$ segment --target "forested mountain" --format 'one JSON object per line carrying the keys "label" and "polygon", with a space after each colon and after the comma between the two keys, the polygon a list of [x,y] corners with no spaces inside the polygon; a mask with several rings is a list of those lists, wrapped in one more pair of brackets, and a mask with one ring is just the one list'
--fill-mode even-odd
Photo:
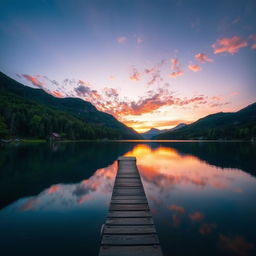
{"label": "forested mountain", "polygon": [[173,131],[171,131],[157,135],[154,139],[240,139],[245,140],[256,139],[256,103],[254,103],[241,110],[237,112],[231,113],[218,113],[206,116],[191,124]]}
{"label": "forested mountain", "polygon": [[99,111],[90,103],[77,98],[57,98],[40,89],[36,89],[25,86],[0,72],[0,137],[6,137],[13,136],[35,138],[46,138],[53,132],[62,133],[67,139],[140,139],[142,137],[132,129],[126,126],[109,114]]}

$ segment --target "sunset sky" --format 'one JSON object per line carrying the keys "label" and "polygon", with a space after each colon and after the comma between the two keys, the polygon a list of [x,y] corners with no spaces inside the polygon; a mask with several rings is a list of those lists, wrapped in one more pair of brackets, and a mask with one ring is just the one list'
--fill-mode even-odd
{"label": "sunset sky", "polygon": [[170,128],[182,122],[189,123],[205,115],[222,111],[236,111],[254,102],[256,98],[256,1],[238,0],[217,0],[211,1],[177,0],[173,1],[149,0],[108,0],[94,1],[62,0],[57,1],[43,0],[1,0],[0,25],[0,70],[23,84],[36,88],[41,88],[57,97],[79,97],[92,103],[100,110],[110,113],[119,120],[141,132],[153,127],[161,129]]}

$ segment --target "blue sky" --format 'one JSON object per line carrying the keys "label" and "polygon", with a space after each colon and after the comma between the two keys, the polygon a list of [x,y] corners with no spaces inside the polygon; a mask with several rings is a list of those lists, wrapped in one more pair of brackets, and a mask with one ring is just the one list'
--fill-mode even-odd
{"label": "blue sky", "polygon": [[[10,76],[26,85],[42,89],[59,97],[80,97],[91,102],[99,109],[113,114],[120,120],[140,131],[153,127],[164,128],[172,127],[181,121],[191,122],[204,115],[221,111],[234,111],[254,102],[256,97],[255,78],[256,50],[252,49],[256,41],[256,2],[239,0],[229,1],[181,1],[121,1],[66,1],[26,1],[1,1],[0,28],[1,47],[0,54],[0,70]],[[206,56],[204,60],[194,57],[200,53]],[[173,59],[177,60],[175,67],[171,65]]]}

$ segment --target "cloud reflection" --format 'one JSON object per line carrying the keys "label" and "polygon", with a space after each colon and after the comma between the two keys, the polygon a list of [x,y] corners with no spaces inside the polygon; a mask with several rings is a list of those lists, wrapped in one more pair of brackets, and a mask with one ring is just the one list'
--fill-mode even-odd
{"label": "cloud reflection", "polygon": [[117,166],[116,162],[106,168],[98,169],[95,174],[88,179],[84,180],[79,183],[73,184],[56,184],[46,189],[36,196],[26,199],[22,199],[20,205],[18,203],[19,211],[38,210],[54,210],[71,209],[85,203],[91,202],[92,204],[96,200],[101,200],[105,197],[110,197],[112,191],[114,180],[116,173]]}

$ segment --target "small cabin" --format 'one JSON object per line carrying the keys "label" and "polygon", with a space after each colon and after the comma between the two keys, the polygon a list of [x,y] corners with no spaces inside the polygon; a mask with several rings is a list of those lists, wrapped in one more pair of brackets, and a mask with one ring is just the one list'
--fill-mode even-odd
{"label": "small cabin", "polygon": [[49,137],[50,140],[52,141],[56,141],[61,140],[61,135],[55,132],[51,133],[51,135]]}

